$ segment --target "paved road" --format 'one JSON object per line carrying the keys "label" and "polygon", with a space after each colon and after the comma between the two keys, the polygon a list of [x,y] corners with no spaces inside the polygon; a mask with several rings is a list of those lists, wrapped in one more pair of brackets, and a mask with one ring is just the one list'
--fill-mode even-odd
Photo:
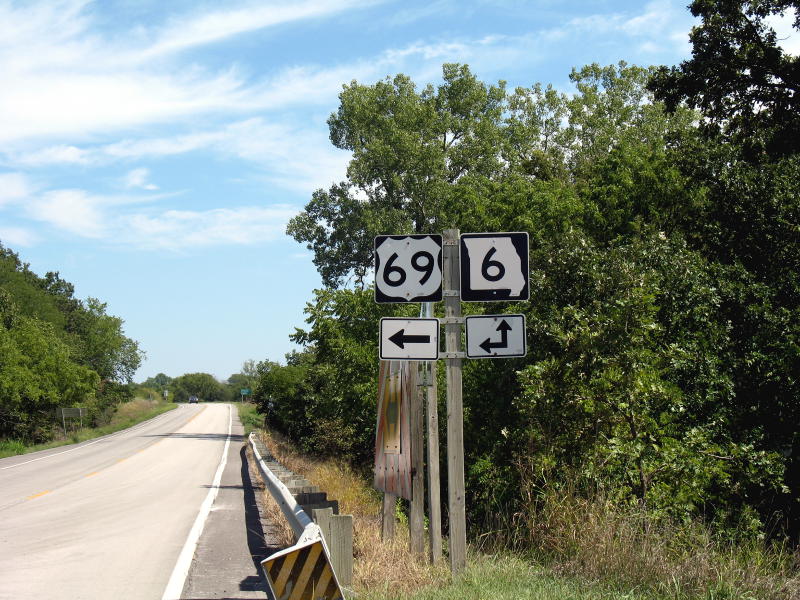
{"label": "paved road", "polygon": [[[205,503],[210,510],[209,495],[216,476],[222,476],[221,461],[235,416],[229,405],[185,405],[133,428],[83,444],[0,460],[0,599],[50,598],[69,599],[161,599],[192,532],[197,530],[198,514]],[[188,572],[195,549],[191,545],[184,571]],[[172,585],[183,582],[182,576],[172,577]],[[231,445],[238,457],[241,441]]]}

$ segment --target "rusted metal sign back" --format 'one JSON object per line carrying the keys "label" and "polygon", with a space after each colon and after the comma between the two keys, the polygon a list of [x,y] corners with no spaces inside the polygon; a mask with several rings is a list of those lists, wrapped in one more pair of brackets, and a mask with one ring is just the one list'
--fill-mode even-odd
{"label": "rusted metal sign back", "polygon": [[411,500],[411,449],[409,415],[409,402],[412,385],[410,369],[407,361],[381,361],[380,366],[378,392],[378,412],[375,453],[375,470],[374,487],[379,490]]}

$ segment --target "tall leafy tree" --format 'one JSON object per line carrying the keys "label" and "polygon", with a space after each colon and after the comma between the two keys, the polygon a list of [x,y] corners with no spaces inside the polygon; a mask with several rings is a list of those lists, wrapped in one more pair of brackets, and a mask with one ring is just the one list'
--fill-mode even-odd
{"label": "tall leafy tree", "polygon": [[465,65],[446,64],[443,68],[443,84],[437,87],[428,86],[419,92],[408,76],[398,75],[368,86],[353,82],[340,93],[340,108],[328,120],[331,140],[336,147],[352,152],[347,181],[316,192],[301,214],[289,222],[288,233],[314,251],[314,260],[326,285],[337,286],[352,274],[362,282],[372,264],[372,239],[380,233],[431,232],[453,224],[448,209],[459,200],[453,186],[472,176],[491,176],[500,170],[501,162],[497,149],[501,140],[500,126],[503,118],[504,85],[488,86],[476,78]]}
{"label": "tall leafy tree", "polygon": [[175,401],[180,402],[186,402],[190,396],[196,396],[203,401],[225,401],[230,398],[225,387],[211,375],[207,373],[188,373],[175,378],[171,381],[170,386]]}
{"label": "tall leafy tree", "polygon": [[54,412],[56,407],[92,403],[98,388],[99,378],[95,372],[73,361],[70,347],[60,338],[52,324],[41,320],[23,315],[15,305],[9,293],[0,288],[0,438],[17,438],[29,443],[47,441],[52,434]]}
{"label": "tall leafy tree", "polygon": [[750,158],[755,160],[762,152],[772,156],[784,156],[800,151],[800,56],[793,56],[783,51],[776,33],[767,20],[770,16],[794,13],[793,27],[800,32],[800,0],[695,0],[689,6],[693,15],[701,19],[701,23],[691,31],[692,58],[675,67],[661,67],[649,86],[671,111],[683,102],[702,111],[705,118],[700,127],[711,136],[720,134],[743,147]]}

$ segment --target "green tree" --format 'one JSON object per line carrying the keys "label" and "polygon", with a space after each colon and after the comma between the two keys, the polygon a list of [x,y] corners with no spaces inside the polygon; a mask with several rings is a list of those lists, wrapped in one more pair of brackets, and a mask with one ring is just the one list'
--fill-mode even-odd
{"label": "green tree", "polygon": [[52,324],[30,317],[20,315],[7,292],[0,289],[0,313],[3,317],[0,326],[0,438],[16,438],[28,443],[42,442],[51,438],[56,408],[92,403],[99,381],[97,374],[89,369],[74,362],[68,345],[59,338]]}
{"label": "green tree", "polygon": [[[740,148],[698,135],[696,111],[683,105],[668,113],[646,86],[654,70],[622,64],[606,67],[590,65],[571,73],[578,92],[570,98],[540,84],[506,93],[503,85],[485,86],[463,66],[446,66],[443,85],[418,91],[407,77],[399,76],[368,86],[352,83],[342,92],[340,109],[329,119],[333,144],[354,152],[346,181],[316,194],[288,231],[311,248],[325,285],[306,309],[308,327],[292,337],[306,348],[293,365],[266,365],[261,399],[283,428],[311,448],[367,460],[371,451],[374,422],[376,320],[386,314],[413,314],[413,306],[377,307],[363,281],[371,262],[372,235],[379,233],[433,232],[452,225],[464,231],[529,231],[531,243],[531,302],[513,305],[528,316],[529,356],[518,360],[468,362],[464,368],[466,457],[469,500],[477,521],[519,501],[520,479],[536,485],[580,484],[579,490],[645,506],[652,514],[692,518],[701,514],[729,524],[743,518],[750,532],[774,516],[774,507],[786,505],[785,483],[794,481],[795,442],[789,423],[796,423],[797,323],[797,180],[793,157],[770,166],[743,161]],[[469,312],[513,310],[507,305],[468,306]],[[362,282],[358,289],[340,288],[350,274]],[[323,436],[335,430],[334,444]]]}
{"label": "green tree", "polygon": [[796,153],[800,148],[800,56],[789,55],[781,49],[775,32],[766,20],[768,16],[786,14],[794,8],[794,28],[800,32],[800,2],[796,0],[694,0],[689,7],[693,15],[701,19],[701,23],[691,31],[692,57],[677,67],[661,67],[650,85],[659,99],[664,100],[671,111],[683,102],[702,111],[705,118],[700,128],[713,137],[720,134],[745,149],[748,158],[757,158],[763,151],[772,156],[784,156]]}
{"label": "green tree", "polygon": [[225,401],[229,400],[228,394],[226,388],[210,374],[206,373],[188,373],[175,378],[170,382],[170,388],[175,402],[184,402],[188,401],[189,396],[196,396],[202,401]]}
{"label": "green tree", "polygon": [[451,223],[448,207],[459,201],[454,188],[460,180],[475,176],[489,176],[501,170],[500,147],[505,85],[488,86],[478,80],[465,65],[446,64],[443,68],[443,84],[436,88],[429,86],[418,92],[414,83],[405,75],[388,78],[370,86],[353,82],[340,93],[340,108],[328,120],[332,142],[336,147],[352,152],[347,181],[315,192],[304,211],[290,221],[287,232],[314,251],[314,260],[326,286],[336,287],[352,274],[362,283],[372,263],[372,242],[376,234],[438,231]]}
{"label": "green tree", "polygon": [[106,314],[107,304],[90,297],[86,302],[84,308],[74,319],[72,325],[80,340],[79,351],[79,359],[98,373],[102,379],[120,383],[131,383],[133,375],[140,365],[143,354],[139,349],[137,343],[124,335],[122,327],[123,323],[122,319]]}
{"label": "green tree", "polygon": [[153,377],[149,378],[142,383],[142,387],[150,388],[162,391],[168,388],[172,381],[172,378],[163,373],[159,373]]}

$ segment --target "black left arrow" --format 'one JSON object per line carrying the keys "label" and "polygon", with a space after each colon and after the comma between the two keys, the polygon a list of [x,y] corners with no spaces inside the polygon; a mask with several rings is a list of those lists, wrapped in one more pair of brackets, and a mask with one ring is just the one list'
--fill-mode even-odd
{"label": "black left arrow", "polygon": [[491,338],[488,338],[478,346],[488,353],[491,353],[492,349],[499,348],[508,348],[508,332],[512,329],[505,319],[503,319],[496,329],[501,332],[501,338],[499,342],[491,342]]}
{"label": "black left arrow", "polygon": [[430,343],[431,339],[430,335],[404,335],[404,329],[401,329],[388,338],[400,348],[404,350],[404,344],[409,343],[409,344],[420,343]]}

